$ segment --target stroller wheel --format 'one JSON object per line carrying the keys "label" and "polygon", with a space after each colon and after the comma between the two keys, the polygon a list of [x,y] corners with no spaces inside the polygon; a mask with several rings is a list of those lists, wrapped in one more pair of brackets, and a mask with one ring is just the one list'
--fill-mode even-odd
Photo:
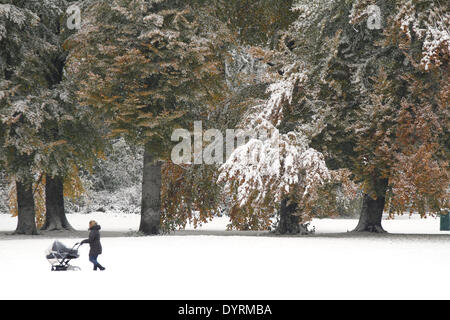
{"label": "stroller wheel", "polygon": [[74,271],[81,271],[81,268],[77,266],[71,266],[67,269],[69,270]]}
{"label": "stroller wheel", "polygon": [[64,265],[55,265],[54,267],[53,265],[51,270],[54,271],[58,272],[62,271],[66,271],[69,270],[68,266]]}

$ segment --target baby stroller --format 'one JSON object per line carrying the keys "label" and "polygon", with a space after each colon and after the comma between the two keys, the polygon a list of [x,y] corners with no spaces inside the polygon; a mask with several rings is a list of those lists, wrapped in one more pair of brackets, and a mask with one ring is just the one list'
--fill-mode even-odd
{"label": "baby stroller", "polygon": [[81,244],[76,243],[71,249],[67,247],[59,241],[54,241],[52,245],[47,249],[46,253],[46,257],[49,262],[52,266],[50,271],[65,271],[69,270],[73,271],[77,271],[82,270],[77,266],[73,266],[69,264],[71,260],[79,258],[78,250]]}

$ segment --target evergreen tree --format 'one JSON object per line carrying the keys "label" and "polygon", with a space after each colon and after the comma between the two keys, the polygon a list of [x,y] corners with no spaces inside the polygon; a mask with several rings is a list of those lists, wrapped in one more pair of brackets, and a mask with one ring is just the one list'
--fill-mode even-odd
{"label": "evergreen tree", "polygon": [[200,1],[140,1],[118,0],[116,1],[88,1],[84,3],[84,21],[81,29],[77,35],[66,42],[66,47],[69,51],[70,72],[77,79],[80,100],[86,105],[96,107],[108,120],[112,135],[123,134],[145,147],[140,231],[146,234],[156,234],[160,232],[161,214],[161,177],[162,161],[169,159],[172,145],[171,135],[174,128],[181,126],[193,126],[188,121],[192,119],[201,119],[210,104],[220,99],[222,95],[219,84],[223,81],[223,63],[219,56],[226,37],[226,29],[210,12],[211,8]]}
{"label": "evergreen tree", "polygon": [[0,5],[0,31],[1,50],[0,69],[1,74],[0,95],[1,101],[0,105],[2,145],[2,161],[7,169],[9,175],[13,175],[17,185],[17,197],[19,213],[19,220],[16,233],[36,234],[34,206],[32,185],[34,180],[33,173],[33,162],[37,156],[40,143],[36,133],[42,126],[45,117],[41,109],[42,97],[54,79],[53,61],[57,58],[57,38],[50,25],[46,25],[37,14],[41,13],[44,19],[54,14],[60,14],[59,7],[46,8],[37,2],[15,1],[13,5],[11,1],[3,1]]}
{"label": "evergreen tree", "polygon": [[[291,9],[299,15],[288,32],[281,35],[280,52],[282,51],[280,79],[270,87],[271,98],[251,110],[244,123],[253,128],[270,125],[282,134],[290,135],[302,143],[304,147],[285,148],[281,139],[281,163],[272,175],[262,174],[260,169],[246,163],[244,155],[256,147],[249,144],[234,155],[223,168],[222,179],[227,182],[230,191],[237,190],[237,200],[243,205],[252,205],[248,219],[255,219],[261,211],[266,214],[265,221],[275,209],[271,196],[279,194],[276,201],[282,200],[281,207],[290,212],[297,211],[304,221],[308,215],[328,208],[320,198],[330,199],[335,191],[326,185],[342,185],[352,194],[356,189],[350,178],[360,184],[365,192],[360,222],[355,231],[382,231],[381,220],[384,207],[393,213],[416,210],[423,215],[427,213],[439,213],[448,206],[448,134],[446,109],[448,101],[448,8],[435,1],[355,1],[297,0]],[[331,179],[313,189],[315,196],[306,200],[303,192],[290,194],[291,190],[302,186],[306,181],[300,177],[306,172],[301,161],[287,160],[294,159],[310,146],[324,155]],[[261,145],[258,150],[262,149],[266,157],[272,154]],[[290,187],[277,189],[274,185],[286,185]],[[291,178],[282,183],[283,174]],[[293,167],[286,169],[286,163]]]}
{"label": "evergreen tree", "polygon": [[[214,0],[207,3],[211,8],[212,14],[225,23],[230,34],[225,56],[225,73],[226,85],[224,82],[222,93],[226,98],[218,102],[201,117],[196,117],[203,122],[203,131],[211,128],[218,129],[225,138],[228,129],[238,128],[241,119],[254,99],[258,99],[266,96],[265,91],[272,80],[273,71],[277,69],[270,49],[275,47],[283,30],[294,20],[294,14],[289,11],[292,1],[285,1],[278,3],[271,1],[230,1]],[[223,185],[216,183],[220,173],[218,164],[188,165],[176,165],[166,161],[163,168],[162,209],[162,223],[165,230],[172,230],[185,227],[187,223],[197,226],[207,222],[217,215],[228,214],[231,220],[230,228],[246,229],[256,226],[247,224],[241,217],[246,214],[243,208],[230,207],[230,198],[223,189]],[[229,156],[228,152],[222,156]]]}
{"label": "evergreen tree", "polygon": [[313,130],[313,146],[325,154],[330,168],[349,168],[356,182],[360,182],[365,193],[360,221],[355,231],[383,231],[381,223],[384,208],[391,213],[402,213],[406,210],[417,211],[423,215],[427,213],[439,213],[448,206],[447,190],[448,184],[448,134],[446,109],[448,101],[448,8],[435,1],[298,1],[293,9],[299,13],[299,19],[294,23],[289,36],[285,38],[285,44],[293,59],[304,61],[308,66],[308,80],[299,94],[295,108],[286,118],[304,127],[312,120],[322,124],[320,130]]}
{"label": "evergreen tree", "polygon": [[[62,49],[63,30],[65,22],[63,16],[67,5],[66,1],[55,0],[53,1],[13,1],[4,1],[0,6],[0,30],[2,30],[0,56],[0,84],[1,160],[9,176],[16,180],[19,222],[16,233],[36,234],[36,229],[33,196],[38,187],[32,184],[42,184],[48,176],[47,184],[51,190],[54,183],[60,190],[64,180],[69,181],[78,170],[79,165],[91,162],[98,148],[97,130],[90,120],[91,116],[75,104],[68,84],[64,85],[64,57]],[[71,228],[64,215],[62,192],[53,193],[49,190],[47,197],[48,218],[45,229]],[[39,212],[45,212],[45,208],[39,208]],[[46,203],[37,201],[42,207]]]}
{"label": "evergreen tree", "polygon": [[277,48],[279,41],[290,24],[295,21],[296,13],[291,11],[293,0],[274,1],[272,0],[215,0],[216,14],[222,21],[226,22],[230,29],[235,33],[235,37],[239,45],[257,46],[272,49]]}

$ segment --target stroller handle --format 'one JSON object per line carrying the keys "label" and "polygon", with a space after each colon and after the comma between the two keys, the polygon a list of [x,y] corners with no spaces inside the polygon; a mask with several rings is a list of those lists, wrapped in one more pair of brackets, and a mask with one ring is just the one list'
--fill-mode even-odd
{"label": "stroller handle", "polygon": [[78,242],[76,243],[75,244],[72,248],[72,250],[75,250],[75,247],[77,251],[81,245],[82,244]]}

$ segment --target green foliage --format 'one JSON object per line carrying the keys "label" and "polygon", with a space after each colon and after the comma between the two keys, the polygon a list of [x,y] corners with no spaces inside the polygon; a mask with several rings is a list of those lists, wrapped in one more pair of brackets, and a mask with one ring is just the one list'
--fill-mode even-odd
{"label": "green foliage", "polygon": [[43,111],[42,105],[51,87],[56,81],[55,77],[58,73],[53,66],[58,57],[58,42],[57,31],[54,24],[45,25],[40,19],[38,13],[46,11],[43,21],[58,20],[57,15],[61,13],[61,9],[47,7],[34,2],[22,1],[15,5],[10,1],[3,1],[0,5],[0,26],[3,34],[0,38],[0,75],[0,117],[1,121],[0,134],[2,152],[0,154],[1,160],[10,173],[17,174],[19,178],[26,178],[29,174],[34,159],[38,154],[43,145],[39,138],[38,132],[42,128],[47,116]]}
{"label": "green foliage", "polygon": [[219,101],[223,93],[220,85],[223,81],[223,64],[220,58],[220,53],[225,41],[223,25],[208,14],[208,8],[196,7],[188,1],[182,3],[171,1],[97,1],[86,4],[85,13],[86,25],[75,35],[66,41],[65,46],[69,51],[69,72],[73,74],[79,86],[78,96],[84,105],[96,107],[106,119],[112,130],[112,135],[124,134],[138,143],[150,145],[153,153],[162,158],[167,158],[171,145],[170,138],[173,128],[181,125],[193,117],[197,120],[204,115],[208,105]]}
{"label": "green foliage", "polygon": [[[427,212],[437,212],[448,205],[446,191],[448,184],[448,131],[446,110],[448,102],[448,58],[448,31],[442,22],[450,16],[446,7],[432,1],[324,1],[320,0],[308,1],[298,0],[294,6],[300,17],[293,25],[289,36],[285,37],[286,51],[294,59],[308,62],[308,81],[299,91],[296,107],[288,111],[286,125],[294,123],[303,127],[314,121],[322,124],[320,130],[312,132],[313,146],[325,153],[330,168],[347,168],[351,170],[354,180],[361,183],[364,191],[374,197],[383,196],[385,191],[378,188],[380,179],[389,178],[390,201],[387,206],[399,213],[407,209],[416,210],[423,214]],[[372,30],[367,27],[367,6],[377,4],[381,9],[383,24],[380,30]],[[441,191],[430,194],[428,185],[434,181],[435,188]],[[406,134],[411,140],[407,148],[403,136]],[[424,161],[422,168],[415,163],[419,157]],[[430,47],[429,39],[437,45]],[[403,119],[409,113],[410,119]]]}
{"label": "green foliage", "polygon": [[221,211],[220,204],[222,203],[220,187],[216,183],[218,172],[216,166],[202,165],[187,165],[179,166],[167,161],[163,167],[163,175],[164,181],[161,193],[163,208],[161,220],[163,232],[169,232],[178,229],[184,229],[188,223],[192,224],[195,228],[212,220],[215,216],[220,215]]}
{"label": "green foliage", "polygon": [[216,0],[216,12],[217,16],[227,23],[232,31],[236,34],[236,38],[239,43],[245,45],[253,45],[266,46],[270,48],[276,48],[284,32],[288,27],[295,20],[296,14],[290,10],[292,6],[293,0],[282,0],[278,1],[268,0]]}
{"label": "green foliage", "polygon": [[0,29],[8,33],[8,37],[0,37],[0,107],[0,161],[10,175],[20,179],[33,179],[32,175],[44,172],[53,176],[58,175],[64,176],[74,166],[89,166],[101,148],[101,141],[97,124],[92,123],[94,119],[87,109],[82,109],[77,105],[72,92],[72,85],[64,75],[64,55],[62,49],[63,35],[60,31],[66,4],[63,0],[45,1],[3,1],[0,5]]}

